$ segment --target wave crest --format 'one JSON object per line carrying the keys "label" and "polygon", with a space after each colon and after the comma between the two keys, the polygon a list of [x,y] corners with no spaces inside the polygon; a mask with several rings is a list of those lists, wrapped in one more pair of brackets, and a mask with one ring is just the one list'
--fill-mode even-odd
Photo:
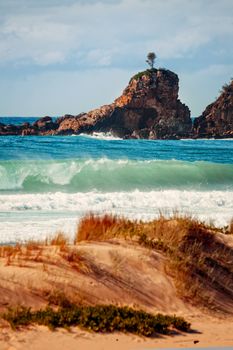
{"label": "wave crest", "polygon": [[124,159],[120,160],[112,160],[105,158],[99,159],[91,159],[85,160],[79,159],[48,161],[43,160],[29,161],[4,161],[0,162],[0,191],[23,191],[35,193],[40,192],[54,192],[58,191],[79,192],[84,192],[96,190],[106,192],[113,191],[131,191],[136,189],[145,191],[176,188],[181,189],[218,189],[229,190],[233,188],[233,165],[229,164],[221,164],[205,162],[189,162],[173,160],[163,160],[137,161]]}

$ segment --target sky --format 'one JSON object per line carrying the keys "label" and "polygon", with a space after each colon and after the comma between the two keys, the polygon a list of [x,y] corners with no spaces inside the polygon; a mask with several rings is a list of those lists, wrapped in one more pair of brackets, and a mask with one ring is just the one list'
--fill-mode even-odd
{"label": "sky", "polygon": [[132,75],[147,68],[146,57],[148,52],[155,52],[157,56],[154,67],[170,69],[178,74],[180,87],[179,96],[182,102],[189,106],[192,116],[199,116],[207,105],[215,100],[223,84],[228,83],[233,75],[233,0],[78,0],[0,0],[0,115],[5,116],[59,116],[67,113],[75,115],[111,102],[122,93]]}

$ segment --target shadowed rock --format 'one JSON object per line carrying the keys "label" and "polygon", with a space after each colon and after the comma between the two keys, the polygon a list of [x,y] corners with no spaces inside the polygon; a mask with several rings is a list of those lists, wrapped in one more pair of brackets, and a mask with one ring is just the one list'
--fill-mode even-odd
{"label": "shadowed rock", "polygon": [[193,131],[193,136],[196,137],[221,138],[233,138],[233,79],[230,84],[223,87],[221,95],[217,98],[215,102],[207,106],[205,110],[200,117],[196,118],[194,122]]}

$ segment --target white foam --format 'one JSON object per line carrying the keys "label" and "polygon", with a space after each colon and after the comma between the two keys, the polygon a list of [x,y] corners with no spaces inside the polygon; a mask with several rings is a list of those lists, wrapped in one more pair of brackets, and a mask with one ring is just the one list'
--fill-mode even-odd
{"label": "white foam", "polygon": [[41,239],[59,230],[62,230],[72,237],[75,231],[77,222],[82,216],[89,212],[102,213],[113,213],[125,216],[134,219],[150,220],[158,216],[161,211],[169,216],[175,211],[182,213],[193,215],[203,221],[212,223],[216,226],[221,227],[228,225],[233,215],[233,191],[209,191],[203,192],[199,191],[171,190],[142,192],[137,190],[132,192],[114,192],[102,193],[95,191],[84,193],[63,193],[59,192],[55,193],[37,194],[11,194],[0,195],[0,242],[5,242],[32,239]]}
{"label": "white foam", "polygon": [[88,134],[82,133],[78,136],[81,136],[90,138],[94,138],[102,140],[123,140],[120,138],[115,136],[110,132],[93,132],[92,134]]}

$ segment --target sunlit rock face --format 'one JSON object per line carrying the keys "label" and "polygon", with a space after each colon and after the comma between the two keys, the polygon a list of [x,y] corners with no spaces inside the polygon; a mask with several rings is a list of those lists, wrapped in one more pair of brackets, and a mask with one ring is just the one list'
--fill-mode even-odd
{"label": "sunlit rock face", "polygon": [[112,104],[106,105],[86,113],[82,113],[76,116],[68,115],[58,118],[55,122],[49,117],[41,118],[32,125],[24,125],[19,128],[12,126],[0,126],[0,134],[39,135],[65,135],[98,132],[110,132],[114,135],[124,138],[176,139],[190,136],[192,125],[189,108],[178,99],[179,81],[178,76],[174,73],[165,69],[153,69],[139,73],[132,78],[120,97],[115,100]]}
{"label": "sunlit rock face", "polygon": [[132,78],[120,97],[115,100],[112,104],[101,107],[88,113],[73,117],[64,118],[59,125],[58,133],[74,133],[99,131],[104,132],[111,132],[115,135],[125,138],[136,138],[169,139],[184,137],[188,137],[191,130],[191,125],[190,112],[187,106],[181,103],[178,97],[178,76],[173,72],[163,69],[158,70],[154,69],[152,70],[143,72],[138,74]]}

